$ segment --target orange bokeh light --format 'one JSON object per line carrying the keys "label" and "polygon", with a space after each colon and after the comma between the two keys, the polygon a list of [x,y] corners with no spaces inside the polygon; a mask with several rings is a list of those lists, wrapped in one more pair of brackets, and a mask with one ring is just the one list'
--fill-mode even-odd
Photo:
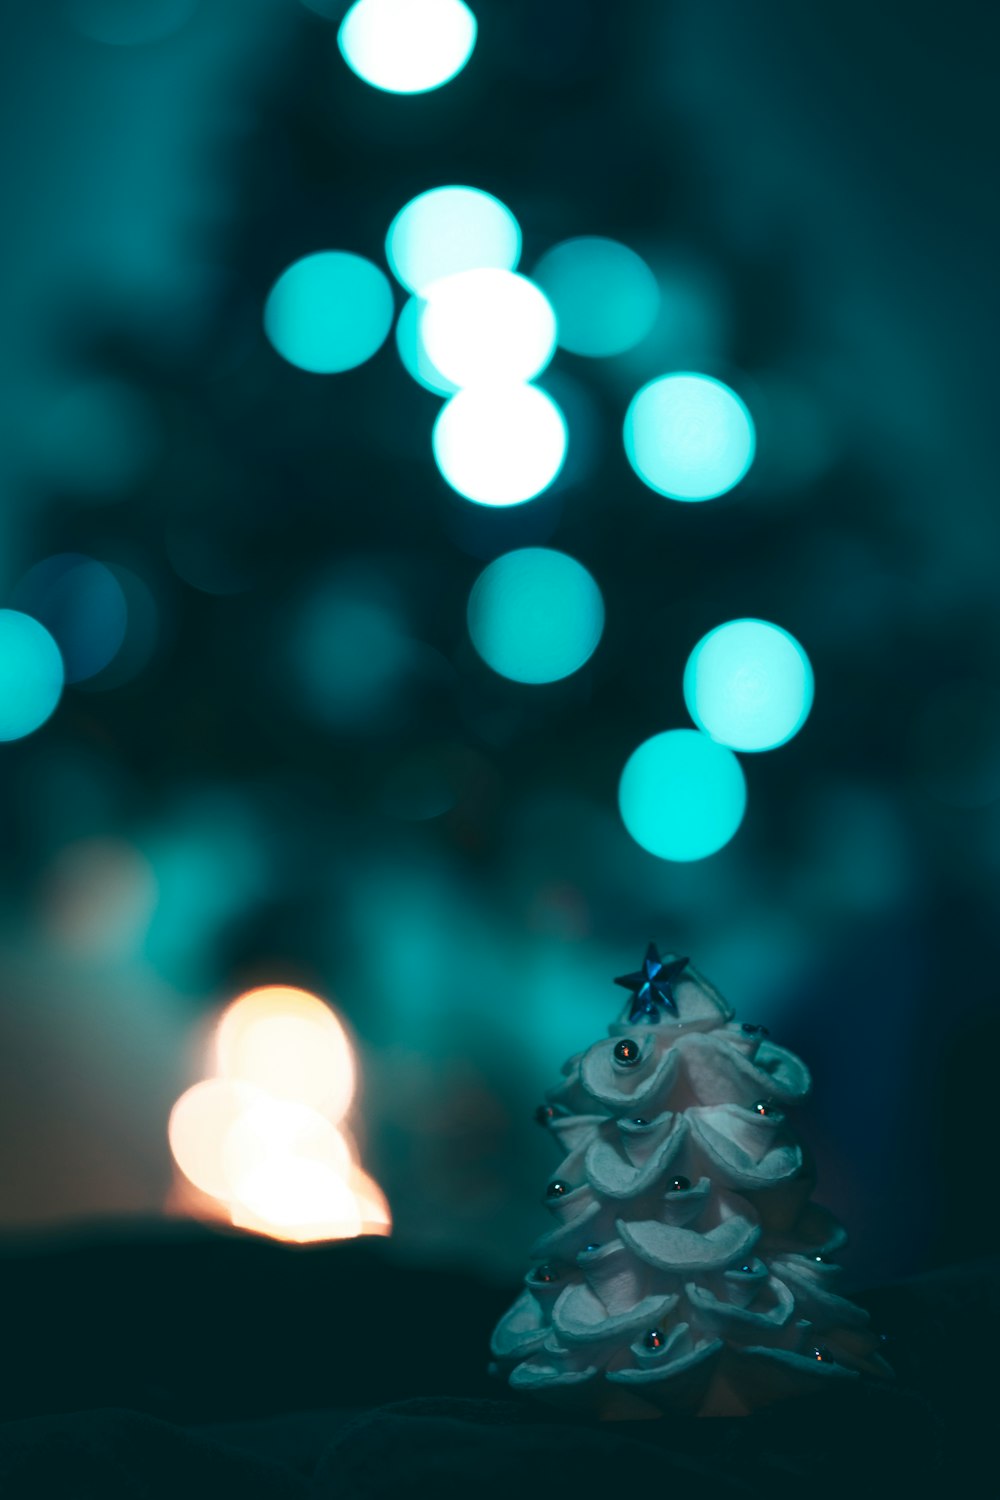
{"label": "orange bokeh light", "polygon": [[360,1208],[362,1219],[362,1233],[369,1235],[380,1235],[387,1236],[391,1234],[392,1221],[388,1203],[378,1184],[371,1177],[358,1167],[354,1167],[351,1177],[351,1184]]}
{"label": "orange bokeh light", "polygon": [[233,1002],[226,1010],[219,1025],[216,1041],[218,1072],[224,1077],[254,1085],[275,1096],[310,1105],[336,1122],[350,1107],[355,1087],[355,1068],[351,1044],[339,1020],[325,1003],[307,991],[285,986],[267,986],[248,992]]}
{"label": "orange bokeh light", "polygon": [[229,1135],[246,1110],[258,1100],[257,1091],[247,1086],[216,1078],[203,1081],[188,1089],[174,1105],[168,1123],[168,1139],[175,1162],[187,1178],[200,1190],[212,1197],[226,1199],[229,1195],[229,1175],[225,1162],[225,1153]]}
{"label": "orange bokeh light", "polygon": [[350,1139],[338,1126],[350,1105],[355,1090],[356,1070],[351,1042],[334,1012],[313,994],[286,986],[267,986],[238,997],[223,1013],[214,1040],[219,1075],[194,1085],[175,1103],[168,1126],[168,1138],[177,1167],[208,1198],[200,1207],[193,1201],[191,1211],[211,1219],[222,1207],[232,1224],[273,1237],[298,1242],[391,1234],[391,1214],[381,1189],[357,1164]]}

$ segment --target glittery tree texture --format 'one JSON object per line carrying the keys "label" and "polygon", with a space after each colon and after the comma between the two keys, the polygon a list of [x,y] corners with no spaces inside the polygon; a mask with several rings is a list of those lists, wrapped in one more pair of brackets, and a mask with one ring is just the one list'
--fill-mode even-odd
{"label": "glittery tree texture", "polygon": [[702,1415],[740,1415],[781,1397],[869,1376],[892,1376],[864,1310],[834,1293],[839,1267],[831,1259],[846,1235],[830,1212],[810,1201],[816,1176],[788,1122],[786,1110],[808,1094],[811,1076],[797,1056],[770,1041],[765,1027],[737,1022],[723,998],[684,959],[662,958],[651,945],[640,970],[617,981],[630,991],[629,1004],[609,1035],[563,1065],[564,1080],[536,1113],[561,1154],[544,1198],[557,1226],[535,1244],[525,1289],[498,1324],[492,1340],[495,1368],[514,1388],[607,1417],[647,1417],[679,1409]]}

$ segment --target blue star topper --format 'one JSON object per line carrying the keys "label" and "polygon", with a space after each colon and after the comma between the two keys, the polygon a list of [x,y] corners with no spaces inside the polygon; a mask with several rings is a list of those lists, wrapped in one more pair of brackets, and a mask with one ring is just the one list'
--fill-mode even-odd
{"label": "blue star topper", "polygon": [[613,982],[632,991],[632,1001],[628,1018],[629,1022],[644,1021],[648,1024],[660,1021],[659,1005],[663,1005],[676,1015],[678,1011],[672,987],[680,978],[690,961],[686,956],[665,963],[660,957],[654,944],[650,943],[641,969],[632,974],[616,978]]}

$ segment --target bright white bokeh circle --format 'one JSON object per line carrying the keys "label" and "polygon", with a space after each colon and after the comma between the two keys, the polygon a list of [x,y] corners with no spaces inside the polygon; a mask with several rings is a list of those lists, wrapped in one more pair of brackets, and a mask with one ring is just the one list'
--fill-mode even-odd
{"label": "bright white bokeh circle", "polygon": [[463,0],[356,0],[345,16],[338,33],[338,45],[349,67],[367,84],[387,92],[406,94],[427,92],[446,84],[466,65],[476,43],[477,21]]}
{"label": "bright white bokeh circle", "polygon": [[492,194],[468,186],[451,185],[428,190],[409,201],[394,218],[386,236],[386,257],[391,270],[403,287],[418,293],[437,280],[463,271],[488,267],[512,271],[518,263],[521,249],[521,230],[512,212]]}
{"label": "bright white bokeh circle", "polygon": [[461,388],[488,382],[529,382],[550,362],[556,346],[556,317],[543,292],[526,278],[512,272],[494,268],[477,268],[437,280],[425,289],[419,327],[424,347],[435,368]]}
{"label": "bright white bokeh circle", "polygon": [[520,504],[537,496],[553,482],[562,467],[568,444],[568,431],[562,412],[549,395],[534,385],[479,386],[459,391],[441,409],[433,430],[433,453],[440,472],[451,487],[466,498],[482,505],[505,506]]}

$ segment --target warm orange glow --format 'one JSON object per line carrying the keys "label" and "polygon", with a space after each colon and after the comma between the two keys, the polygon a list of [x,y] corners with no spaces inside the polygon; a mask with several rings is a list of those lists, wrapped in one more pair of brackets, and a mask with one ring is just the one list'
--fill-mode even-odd
{"label": "warm orange glow", "polygon": [[293,1158],[286,1160],[273,1156],[265,1159],[242,1177],[240,1195],[234,1205],[234,1221],[249,1227],[267,1226],[265,1231],[275,1237],[301,1241],[357,1237],[363,1232],[362,1211],[350,1182],[319,1162]]}
{"label": "warm orange glow", "polygon": [[392,1220],[387,1200],[376,1182],[359,1168],[354,1167],[351,1178],[351,1184],[360,1209],[362,1220],[362,1233],[369,1235],[380,1235],[387,1236],[391,1234]]}
{"label": "warm orange glow", "polygon": [[223,1152],[223,1162],[229,1197],[242,1197],[241,1184],[267,1159],[303,1161],[318,1164],[345,1181],[349,1177],[353,1164],[347,1141],[330,1120],[308,1106],[264,1096],[249,1103],[228,1131]]}
{"label": "warm orange glow", "polygon": [[168,1124],[168,1139],[174,1159],[182,1172],[201,1191],[215,1198],[229,1198],[229,1175],[224,1161],[229,1135],[246,1110],[252,1108],[258,1096],[252,1088],[218,1079],[211,1079],[196,1084],[185,1092],[173,1107]]}
{"label": "warm orange glow", "polygon": [[335,1014],[317,997],[290,987],[272,986],[248,992],[226,1008],[216,1032],[215,1049],[220,1076],[195,1085],[179,1099],[170,1116],[168,1138],[177,1167],[208,1199],[190,1195],[190,1211],[204,1218],[217,1217],[220,1205],[235,1225],[277,1238],[301,1242],[391,1233],[391,1214],[380,1188],[357,1164],[350,1139],[338,1125],[350,1105],[355,1085],[355,1064],[350,1041]]}
{"label": "warm orange glow", "polygon": [[218,1028],[217,1043],[218,1070],[222,1076],[254,1085],[275,1096],[310,1105],[336,1121],[346,1113],[354,1094],[355,1072],[351,1044],[333,1011],[313,994],[286,986],[269,986],[248,992],[229,1005]]}

